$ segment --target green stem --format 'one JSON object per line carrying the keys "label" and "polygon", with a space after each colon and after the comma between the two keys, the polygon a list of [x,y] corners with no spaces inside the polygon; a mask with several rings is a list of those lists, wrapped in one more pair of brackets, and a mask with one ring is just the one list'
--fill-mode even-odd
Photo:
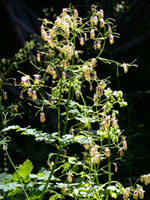
{"label": "green stem", "polygon": [[60,88],[59,96],[58,109],[58,133],[60,139],[60,115],[61,117],[60,110],[61,99],[62,87],[62,79],[61,77],[61,81],[60,85],[61,83]]}
{"label": "green stem", "polygon": [[58,151],[57,155],[55,159],[53,167],[47,180],[43,190],[42,192],[39,200],[42,200],[44,196],[46,190],[50,181],[56,167],[56,165],[59,159],[62,148],[61,146]]}
{"label": "green stem", "polygon": [[[111,183],[111,154],[108,158],[108,184],[110,187]],[[110,150],[110,138],[109,129],[108,132],[108,147]],[[109,195],[108,193],[105,200],[108,200],[109,199]]]}
{"label": "green stem", "polygon": [[63,136],[66,132],[68,121],[69,112],[69,108],[71,93],[71,85],[72,77],[73,73],[71,69],[70,81],[69,79],[69,85],[68,98],[67,106],[66,111],[66,116],[65,123],[63,131],[63,135],[62,133]]}
{"label": "green stem", "polygon": [[15,171],[22,186],[23,191],[27,199],[29,199],[29,198],[26,192],[23,184],[17,170],[12,160],[9,155],[8,151],[6,150],[5,149],[6,153],[6,154],[9,160]]}

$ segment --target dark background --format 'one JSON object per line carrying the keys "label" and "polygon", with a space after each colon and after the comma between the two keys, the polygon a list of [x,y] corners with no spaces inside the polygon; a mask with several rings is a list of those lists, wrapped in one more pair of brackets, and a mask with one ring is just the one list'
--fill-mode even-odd
{"label": "dark background", "polygon": [[[131,62],[135,59],[137,59],[138,68],[131,68],[127,74],[124,74],[122,70],[119,71],[119,78],[116,74],[116,68],[113,66],[106,66],[103,74],[111,76],[112,87],[116,89],[121,89],[124,93],[125,99],[128,103],[128,107],[121,109],[119,119],[121,128],[123,129],[128,141],[128,151],[120,164],[121,171],[119,175],[122,180],[131,177],[137,177],[142,174],[150,173],[150,149],[149,145],[150,141],[150,116],[149,118],[150,109],[150,52],[149,48],[150,44],[150,4],[149,0],[128,0],[124,1],[114,0],[103,0],[99,1],[89,0],[64,1],[52,0],[0,0],[0,58],[12,58],[19,49],[24,47],[26,41],[34,39],[37,44],[40,40],[40,27],[41,21],[37,19],[46,17],[52,20],[60,13],[63,7],[68,7],[71,2],[79,11],[79,16],[86,17],[90,8],[91,4],[95,4],[100,8],[104,9],[106,18],[110,17],[115,19],[117,26],[116,31],[120,34],[120,38],[115,40],[115,44],[103,54],[110,58],[121,62]],[[42,166],[46,159],[48,150],[44,145],[35,143],[32,139],[24,140],[18,138],[18,136],[13,136],[15,141],[10,147],[12,156],[16,155],[14,158],[15,162],[19,164],[27,158],[31,159],[36,164],[38,163],[39,167]],[[17,118],[15,123],[25,126],[30,124],[32,118],[32,126],[35,127],[42,128],[37,121],[37,119],[29,111],[24,115],[24,119]],[[27,62],[19,67],[19,70],[28,71],[29,74],[33,74],[34,70],[30,64]],[[12,100],[16,98],[18,94],[16,90],[6,88]],[[15,70],[10,74],[15,77],[18,76]],[[24,105],[22,109],[28,109],[28,105]],[[150,193],[147,193],[147,199],[150,199]],[[51,119],[49,125],[52,126],[52,122]],[[39,151],[39,155],[37,157],[37,151]],[[35,53],[34,50],[29,54]]]}

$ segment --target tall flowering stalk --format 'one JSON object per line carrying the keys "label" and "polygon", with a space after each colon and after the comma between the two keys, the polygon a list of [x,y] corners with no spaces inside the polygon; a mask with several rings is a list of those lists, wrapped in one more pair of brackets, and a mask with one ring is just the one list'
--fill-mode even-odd
{"label": "tall flowering stalk", "polygon": [[[39,198],[42,200],[46,192],[50,192],[52,196],[50,189],[53,175],[59,174],[58,181],[54,186],[59,193],[57,197],[63,199],[67,196],[73,197],[75,199],[88,199],[107,200],[110,198],[116,198],[121,194],[124,200],[128,200],[131,195],[135,199],[139,198],[144,199],[144,190],[138,185],[135,189],[132,187],[125,188],[117,181],[113,179],[113,174],[118,172],[118,168],[117,163],[127,149],[127,144],[126,137],[122,135],[122,132],[119,127],[117,116],[119,112],[117,109],[117,104],[121,107],[128,105],[124,100],[122,91],[113,91],[109,86],[110,82],[108,78],[102,79],[98,76],[96,70],[102,63],[113,64],[115,63],[117,67],[122,67],[125,73],[126,73],[133,63],[129,64],[123,63],[123,64],[101,57],[106,45],[111,45],[115,42],[114,38],[119,36],[114,31],[113,19],[105,19],[104,12],[102,9],[98,10],[96,6],[92,5],[91,18],[82,20],[76,8],[63,8],[62,12],[53,23],[45,18],[41,27],[41,36],[44,41],[44,51],[38,51],[36,58],[38,66],[34,66],[39,70],[39,74],[35,74],[33,79],[27,75],[22,76],[20,84],[22,91],[26,93],[33,103],[37,103],[37,107],[40,114],[39,119],[41,123],[46,123],[47,119],[44,110],[48,108],[57,110],[57,128],[56,132],[52,134],[53,139],[50,143],[56,148],[49,155],[48,161],[50,172]],[[81,155],[76,155],[80,152],[75,152],[71,156],[69,151],[74,143],[75,143],[83,146]],[[86,54],[86,49],[91,45],[92,53],[92,57]],[[86,95],[85,87],[88,87],[92,94]],[[49,80],[52,80],[52,85],[48,86]],[[148,179],[142,178],[143,182]]]}

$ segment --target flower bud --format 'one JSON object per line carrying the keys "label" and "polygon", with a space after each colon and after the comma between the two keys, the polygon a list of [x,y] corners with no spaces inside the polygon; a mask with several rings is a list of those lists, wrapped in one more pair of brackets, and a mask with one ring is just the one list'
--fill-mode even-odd
{"label": "flower bud", "polygon": [[126,137],[123,137],[123,147],[124,151],[127,150],[127,144]]}
{"label": "flower bud", "polygon": [[49,65],[48,64],[46,71],[48,73],[51,75],[55,74],[54,73],[54,71],[53,67],[52,67]]}
{"label": "flower bud", "polygon": [[104,153],[105,157],[107,158],[111,156],[111,153],[109,148],[107,147],[106,146]]}
{"label": "flower bud", "polygon": [[108,31],[111,35],[112,34],[112,30],[110,24],[108,27]]}
{"label": "flower bud", "polygon": [[93,161],[95,164],[99,164],[100,162],[101,156],[99,152],[98,151],[94,157],[93,156]]}
{"label": "flower bud", "polygon": [[90,65],[93,69],[96,65],[97,61],[95,58],[94,58],[92,58]]}
{"label": "flower bud", "polygon": [[74,136],[74,129],[72,127],[71,132],[72,136]]}
{"label": "flower bud", "polygon": [[3,94],[3,99],[6,100],[7,100],[8,96],[7,97],[7,92],[4,91]]}
{"label": "flower bud", "polygon": [[93,157],[97,154],[98,146],[96,145],[90,149],[90,156]]}
{"label": "flower bud", "polygon": [[120,148],[119,152],[120,154],[121,159],[124,155],[124,153],[123,148]]}
{"label": "flower bud", "polygon": [[112,119],[112,127],[114,127],[114,128],[118,126],[118,121],[116,119]]}
{"label": "flower bud", "polygon": [[47,41],[47,34],[44,30],[41,34],[42,39],[45,41]]}
{"label": "flower bud", "polygon": [[15,77],[13,80],[13,85],[16,86],[17,86],[17,82]]}
{"label": "flower bud", "polygon": [[72,182],[73,174],[70,172],[69,171],[67,178],[67,180],[70,184]]}
{"label": "flower bud", "polygon": [[87,158],[87,152],[84,152],[83,155],[83,160],[86,160]]}
{"label": "flower bud", "polygon": [[124,69],[124,73],[127,73],[128,71],[128,64],[127,63],[123,63],[122,65]]}
{"label": "flower bud", "polygon": [[112,35],[110,35],[109,39],[109,43],[112,44],[114,44],[114,36]]}
{"label": "flower bud", "polygon": [[103,9],[100,9],[100,11],[98,11],[98,15],[99,19],[104,18],[104,13]]}
{"label": "flower bud", "polygon": [[77,9],[74,9],[74,17],[77,18],[78,18],[78,13]]}
{"label": "flower bud", "polygon": [[100,49],[101,47],[101,41],[99,39],[97,42],[97,49]]}
{"label": "flower bud", "polygon": [[103,28],[104,26],[104,19],[102,17],[100,20],[100,27]]}
{"label": "flower bud", "polygon": [[133,199],[137,200],[139,195],[138,196],[138,191],[136,189],[133,194]]}
{"label": "flower bud", "polygon": [[40,30],[42,35],[42,32],[44,32],[44,27],[45,26],[41,25]]}
{"label": "flower bud", "polygon": [[70,32],[69,28],[65,30],[65,35],[68,39],[70,36]]}
{"label": "flower bud", "polygon": [[79,59],[79,55],[78,51],[75,51],[75,58],[78,59]]}
{"label": "flower bud", "polygon": [[1,77],[0,79],[0,89],[2,87],[3,83],[3,79]]}
{"label": "flower bud", "polygon": [[19,98],[23,100],[24,98],[23,92],[21,90],[19,97]]}
{"label": "flower bud", "polygon": [[94,45],[93,46],[96,51],[97,49],[97,45],[96,41],[94,41]]}
{"label": "flower bud", "polygon": [[91,145],[87,143],[87,144],[84,145],[85,149],[85,150],[89,150]]}
{"label": "flower bud", "polygon": [[143,190],[142,186],[138,186],[137,190],[138,192],[139,197],[140,199],[144,199],[144,195],[145,191]]}
{"label": "flower bud", "polygon": [[84,33],[84,40],[87,41],[87,33]]}
{"label": "flower bud", "polygon": [[47,40],[48,44],[51,48],[54,48],[54,44],[53,39],[49,36],[47,36]]}
{"label": "flower bud", "polygon": [[117,174],[118,171],[118,168],[116,163],[114,163],[114,168],[115,166],[114,170]]}
{"label": "flower bud", "polygon": [[126,188],[123,192],[123,200],[128,200],[128,198],[130,195],[130,188]]}
{"label": "flower bud", "polygon": [[32,89],[30,88],[29,87],[27,93],[29,97],[32,97]]}
{"label": "flower bud", "polygon": [[68,28],[69,30],[69,23],[65,21],[63,23],[63,28],[65,32]]}
{"label": "flower bud", "polygon": [[94,90],[93,89],[92,83],[90,81],[90,91]]}
{"label": "flower bud", "polygon": [[37,74],[32,75],[34,76],[34,82],[35,84],[39,84],[40,80],[40,76],[41,75]]}
{"label": "flower bud", "polygon": [[94,74],[94,78],[97,79],[97,72],[95,70]]}
{"label": "flower bud", "polygon": [[93,19],[93,23],[96,27],[98,23],[98,17],[96,16],[95,15]]}
{"label": "flower bud", "polygon": [[83,46],[84,44],[84,38],[82,36],[80,39],[80,45]]}
{"label": "flower bud", "polygon": [[29,76],[22,76],[21,79],[21,85],[24,87],[28,87],[30,84]]}
{"label": "flower bud", "polygon": [[36,59],[38,63],[39,61],[40,63],[40,53],[37,53]]}
{"label": "flower bud", "polygon": [[94,26],[94,18],[95,17],[91,16],[90,21],[91,26]]}
{"label": "flower bud", "polygon": [[80,98],[80,91],[78,90],[75,92],[76,100],[79,100]]}
{"label": "flower bud", "polygon": [[77,26],[77,20],[75,19],[73,19],[73,27],[76,28]]}
{"label": "flower bud", "polygon": [[83,22],[81,16],[79,22],[82,27]]}
{"label": "flower bud", "polygon": [[65,80],[66,80],[66,73],[64,71],[62,74],[62,79]]}
{"label": "flower bud", "polygon": [[55,72],[54,70],[52,77],[54,80],[57,78],[56,70]]}
{"label": "flower bud", "polygon": [[13,105],[12,108],[12,112],[14,113],[18,113],[18,105]]}
{"label": "flower bud", "polygon": [[52,161],[50,164],[50,169],[52,172],[52,170],[54,166],[54,162]]}
{"label": "flower bud", "polygon": [[37,100],[37,94],[35,90],[33,90],[32,93],[32,100]]}
{"label": "flower bud", "polygon": [[90,33],[90,38],[93,39],[95,38],[95,33],[93,28]]}
{"label": "flower bud", "polygon": [[67,188],[66,187],[62,187],[61,190],[61,192],[64,196],[66,194],[67,190]]}
{"label": "flower bud", "polygon": [[62,14],[65,15],[67,14],[68,10],[67,8],[63,8],[62,10]]}
{"label": "flower bud", "polygon": [[40,122],[43,123],[46,121],[45,114],[46,113],[42,112],[40,114]]}

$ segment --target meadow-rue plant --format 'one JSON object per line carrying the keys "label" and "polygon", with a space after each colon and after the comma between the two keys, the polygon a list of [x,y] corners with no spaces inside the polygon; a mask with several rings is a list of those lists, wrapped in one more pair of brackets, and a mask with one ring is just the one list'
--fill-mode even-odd
{"label": "meadow-rue plant", "polygon": [[[16,169],[8,153],[7,149],[3,149],[6,151],[10,161],[15,169],[15,173],[9,178],[4,174],[3,183],[13,183],[15,192],[11,189],[6,190],[5,186],[0,186],[4,196],[5,190],[9,196],[18,195],[23,191],[25,195],[24,199],[43,199],[46,194],[48,199],[67,199],[70,197],[73,199],[100,200],[117,199],[121,197],[123,200],[144,198],[144,191],[142,187],[136,183],[134,186],[130,186],[126,188],[112,176],[118,172],[118,163],[127,149],[127,142],[120,129],[117,117],[119,113],[118,106],[122,107],[128,105],[124,99],[122,91],[113,91],[110,86],[110,82],[109,78],[102,79],[97,73],[96,69],[101,67],[102,63],[113,64],[115,63],[117,67],[122,67],[125,73],[135,64],[121,63],[102,57],[105,46],[114,43],[114,38],[119,36],[114,30],[114,21],[110,18],[106,20],[102,9],[98,10],[96,6],[92,5],[92,11],[89,19],[82,19],[79,15],[78,10],[72,7],[62,9],[62,13],[58,16],[54,22],[44,19],[41,28],[41,37],[44,41],[44,47],[40,49],[35,57],[36,64],[32,60],[31,63],[38,69],[38,73],[31,76],[23,74],[18,85],[15,80],[14,86],[20,86],[22,94],[26,95],[37,109],[36,115],[39,115],[39,122],[43,123],[47,123],[47,119],[45,109],[57,110],[57,129],[53,132],[46,133],[29,127],[25,128],[18,126],[9,126],[3,129],[1,133],[11,130],[15,130],[23,135],[31,135],[35,137],[36,141],[43,141],[53,147],[53,152],[49,153],[47,162],[48,168],[43,170],[37,174],[32,174],[33,165],[28,159]],[[140,180],[146,184],[150,184],[150,180],[149,175],[143,175]],[[85,49],[90,46],[92,53],[87,55]],[[0,78],[0,89],[3,84],[2,78]],[[6,95],[3,91],[3,97],[6,101]],[[19,107],[14,107],[15,113]],[[88,87],[91,92],[87,93]]]}

